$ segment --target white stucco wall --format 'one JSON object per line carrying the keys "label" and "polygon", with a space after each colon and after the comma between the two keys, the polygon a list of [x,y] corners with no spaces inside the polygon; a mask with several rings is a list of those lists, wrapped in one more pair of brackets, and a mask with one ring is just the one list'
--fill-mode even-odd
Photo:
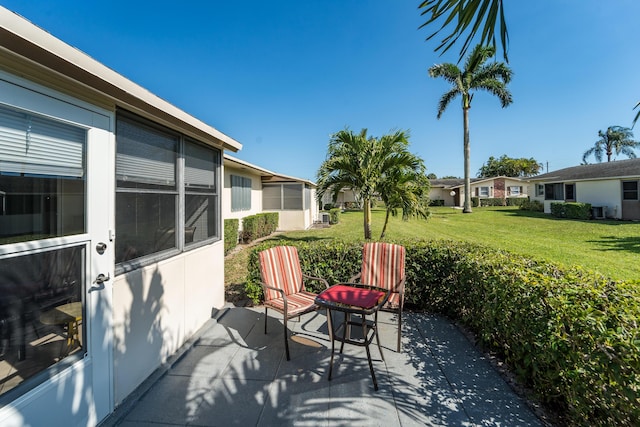
{"label": "white stucco wall", "polygon": [[212,308],[220,308],[224,303],[224,244],[220,241],[213,244],[198,248],[149,266],[115,277],[113,285],[114,378],[115,403],[118,404],[185,343],[211,316]]}
{"label": "white stucco wall", "polygon": [[[222,214],[224,219],[231,219],[235,218],[240,219],[239,227],[242,228],[242,218],[262,212],[262,184],[261,177],[258,173],[253,173],[249,170],[236,168],[229,164],[225,163],[224,168],[224,184],[222,196]],[[251,179],[251,210],[235,211],[231,211],[231,175],[240,176]]]}
{"label": "white stucco wall", "polygon": [[601,181],[588,181],[576,183],[576,202],[589,203],[593,206],[607,206],[606,217],[621,219],[621,185],[620,180],[603,180]]}

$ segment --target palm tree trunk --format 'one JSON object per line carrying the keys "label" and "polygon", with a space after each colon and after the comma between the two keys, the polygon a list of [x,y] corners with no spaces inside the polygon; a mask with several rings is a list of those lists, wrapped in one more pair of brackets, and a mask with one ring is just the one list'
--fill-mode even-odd
{"label": "palm tree trunk", "polygon": [[390,213],[390,209],[386,209],[386,212],[385,219],[380,237],[380,241],[381,240],[383,239],[385,235]]}
{"label": "palm tree trunk", "polygon": [[363,198],[364,218],[364,236],[365,240],[370,240],[371,238],[371,209],[370,200],[366,197],[364,200]]}
{"label": "palm tree trunk", "polygon": [[464,202],[463,213],[472,213],[471,202],[470,177],[470,149],[469,126],[468,112],[470,107],[464,104],[463,109],[463,116],[464,124],[463,122],[464,136],[464,181]]}

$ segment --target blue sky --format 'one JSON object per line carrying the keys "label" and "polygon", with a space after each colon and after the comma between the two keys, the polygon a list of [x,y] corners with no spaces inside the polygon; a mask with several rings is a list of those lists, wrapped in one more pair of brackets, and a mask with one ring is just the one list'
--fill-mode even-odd
{"label": "blue sky", "polygon": [[[236,157],[282,174],[315,180],[331,134],[347,127],[355,131],[365,128],[375,137],[399,129],[410,131],[411,150],[423,158],[428,170],[438,176],[463,176],[462,115],[459,98],[452,103],[439,121],[436,117],[438,99],[449,87],[443,80],[428,78],[427,69],[438,62],[457,62],[457,48],[441,56],[433,52],[435,41],[424,42],[430,31],[417,29],[424,20],[417,9],[420,0],[190,1],[74,1],[2,0],[2,5],[168,101],[244,144]],[[490,156],[533,157],[551,171],[581,163],[582,153],[595,144],[598,131],[612,125],[631,126],[636,103],[640,100],[640,2],[636,0],[504,0],[510,35],[509,64],[515,75],[509,87],[515,102],[504,110],[493,96],[480,92],[475,95],[470,113],[472,177]],[[636,139],[640,139],[640,125],[636,126]]]}

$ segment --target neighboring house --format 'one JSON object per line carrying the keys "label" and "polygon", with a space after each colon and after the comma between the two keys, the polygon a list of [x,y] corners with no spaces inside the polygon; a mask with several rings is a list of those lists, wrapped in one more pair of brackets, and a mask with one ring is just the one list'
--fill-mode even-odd
{"label": "neighboring house", "polygon": [[334,203],[333,198],[333,192],[329,191],[324,193],[321,201],[322,205],[321,208],[324,209],[324,206],[328,204],[333,205],[336,207],[344,209],[355,206],[360,206],[356,193],[353,189],[349,188],[343,188],[338,192],[337,197]]}
{"label": "neighboring house", "polygon": [[529,179],[531,199],[544,203],[544,212],[551,213],[550,204],[555,201],[566,202],[579,202],[590,203],[594,209],[594,217],[599,218],[603,217],[630,220],[640,220],[639,184],[640,180],[640,158],[571,167],[539,175]]}
{"label": "neighboring house", "polygon": [[[471,197],[477,197],[480,199],[499,198],[497,199],[518,198],[525,198],[528,196],[526,192],[527,188],[522,179],[510,177],[500,176],[501,177],[483,178],[475,178],[471,179]],[[464,179],[431,179],[430,200],[434,201],[439,200],[443,200],[444,206],[449,206],[460,207],[464,205]]]}
{"label": "neighboring house", "polygon": [[240,228],[242,218],[262,212],[279,212],[279,222],[278,229],[284,231],[309,229],[318,219],[319,210],[316,198],[316,184],[310,181],[275,173],[225,154],[224,161],[223,218],[240,218]]}
{"label": "neighboring house", "polygon": [[0,10],[0,425],[97,425],[211,318],[211,311],[224,305],[224,252],[221,198],[223,150],[239,151],[241,144],[165,101],[5,8]]}

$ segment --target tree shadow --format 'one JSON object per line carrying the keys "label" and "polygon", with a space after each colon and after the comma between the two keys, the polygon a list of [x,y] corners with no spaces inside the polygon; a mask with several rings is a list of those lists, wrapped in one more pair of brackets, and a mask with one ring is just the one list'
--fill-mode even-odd
{"label": "tree shadow", "polygon": [[634,253],[640,253],[640,237],[626,237],[608,236],[604,236],[598,240],[591,240],[587,242],[592,243],[598,244],[602,246],[602,251],[624,251]]}

